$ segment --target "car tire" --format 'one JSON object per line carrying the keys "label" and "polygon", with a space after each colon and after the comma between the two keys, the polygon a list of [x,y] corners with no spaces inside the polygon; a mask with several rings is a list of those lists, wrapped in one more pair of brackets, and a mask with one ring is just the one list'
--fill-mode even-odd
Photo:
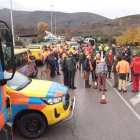
{"label": "car tire", "polygon": [[37,76],[38,72],[37,66],[36,68],[35,66],[34,71],[32,75],[33,78]]}
{"label": "car tire", "polygon": [[28,139],[35,139],[39,137],[44,134],[46,130],[48,125],[46,120],[44,116],[38,113],[30,113],[25,115],[20,119],[19,124],[19,131],[22,136]]}

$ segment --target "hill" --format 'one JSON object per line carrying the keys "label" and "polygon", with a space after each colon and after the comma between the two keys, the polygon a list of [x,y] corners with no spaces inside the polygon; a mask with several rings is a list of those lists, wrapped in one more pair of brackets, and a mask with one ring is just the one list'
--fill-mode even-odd
{"label": "hill", "polygon": [[[81,12],[77,13],[67,13],[57,12],[53,12],[53,23],[55,23],[54,20],[54,15],[56,15],[56,17],[57,29],[68,28],[72,28],[95,23],[100,22],[107,20],[107,18],[96,14],[90,13]],[[14,23],[16,31],[17,33],[18,31],[18,29],[23,29],[23,32],[25,32],[25,30],[30,30],[28,29],[35,30],[37,27],[37,25],[40,21],[48,23],[50,26],[51,20],[51,12],[49,11],[13,11],[13,15]],[[5,8],[0,10],[0,20],[4,20],[5,21],[10,25],[11,21],[10,20],[10,10]]]}
{"label": "hill", "polygon": [[76,36],[77,34],[82,35],[92,35],[96,34],[101,35],[113,35],[113,34],[115,35],[121,33],[121,32],[126,30],[128,28],[135,28],[139,26],[140,26],[140,14],[138,15],[133,15],[120,18],[119,18],[112,20],[106,20],[105,22],[101,22],[87,25],[83,26],[75,27],[77,28],[72,28],[67,30],[63,29],[58,31],[59,34],[69,33],[70,34],[73,36]]}

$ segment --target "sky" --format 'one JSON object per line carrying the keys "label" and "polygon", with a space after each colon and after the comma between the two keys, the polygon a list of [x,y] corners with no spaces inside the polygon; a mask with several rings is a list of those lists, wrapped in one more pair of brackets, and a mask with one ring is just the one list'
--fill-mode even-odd
{"label": "sky", "polygon": [[[54,5],[53,10],[53,11],[57,11],[70,13],[79,12],[89,12],[97,14],[104,16],[108,18],[114,19],[120,17],[126,16],[129,15],[140,14],[140,7],[139,9],[140,1],[138,0],[130,0],[132,1],[126,0],[12,0],[12,2],[13,10],[30,11],[40,10],[43,11],[50,11],[51,9],[51,5]],[[10,8],[10,0],[0,0],[0,9],[6,8]]]}

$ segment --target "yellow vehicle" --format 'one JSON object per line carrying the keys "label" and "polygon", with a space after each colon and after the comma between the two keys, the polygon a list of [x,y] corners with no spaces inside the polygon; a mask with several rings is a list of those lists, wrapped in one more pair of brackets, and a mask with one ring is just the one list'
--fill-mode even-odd
{"label": "yellow vehicle", "polygon": [[16,71],[21,73],[25,75],[25,76],[32,77],[36,77],[38,73],[38,70],[35,63],[35,59],[33,60],[32,60],[29,58],[33,55],[31,53],[30,55],[27,49],[14,49],[14,53],[16,64]]}
{"label": "yellow vehicle", "polygon": [[[15,75],[12,80],[8,81],[7,83],[6,90],[9,96],[10,96],[11,102],[12,118],[8,121],[14,125],[18,124],[18,129],[23,136],[30,139],[37,138],[39,137],[46,132],[48,125],[52,125],[57,123],[63,120],[63,121],[67,121],[71,119],[72,118],[75,104],[75,96],[73,100],[70,99],[70,94],[69,96],[68,88],[59,84],[59,83],[48,81],[30,79],[27,77],[17,72],[16,71]],[[12,75],[9,73],[5,73],[6,78],[10,77]]]}
{"label": "yellow vehicle", "polygon": [[27,47],[29,51],[30,50],[33,56],[35,56],[36,59],[35,60],[36,62],[40,62],[43,66],[45,62],[43,55],[42,45],[30,45],[26,47],[26,49]]}

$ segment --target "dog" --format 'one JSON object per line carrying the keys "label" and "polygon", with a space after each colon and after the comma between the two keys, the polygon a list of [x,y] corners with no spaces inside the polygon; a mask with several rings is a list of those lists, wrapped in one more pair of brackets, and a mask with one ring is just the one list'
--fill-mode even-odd
{"label": "dog", "polygon": [[50,69],[48,68],[49,69],[41,70],[41,78],[42,80],[46,80],[45,76],[46,78],[47,76],[47,80],[48,79],[50,75]]}

